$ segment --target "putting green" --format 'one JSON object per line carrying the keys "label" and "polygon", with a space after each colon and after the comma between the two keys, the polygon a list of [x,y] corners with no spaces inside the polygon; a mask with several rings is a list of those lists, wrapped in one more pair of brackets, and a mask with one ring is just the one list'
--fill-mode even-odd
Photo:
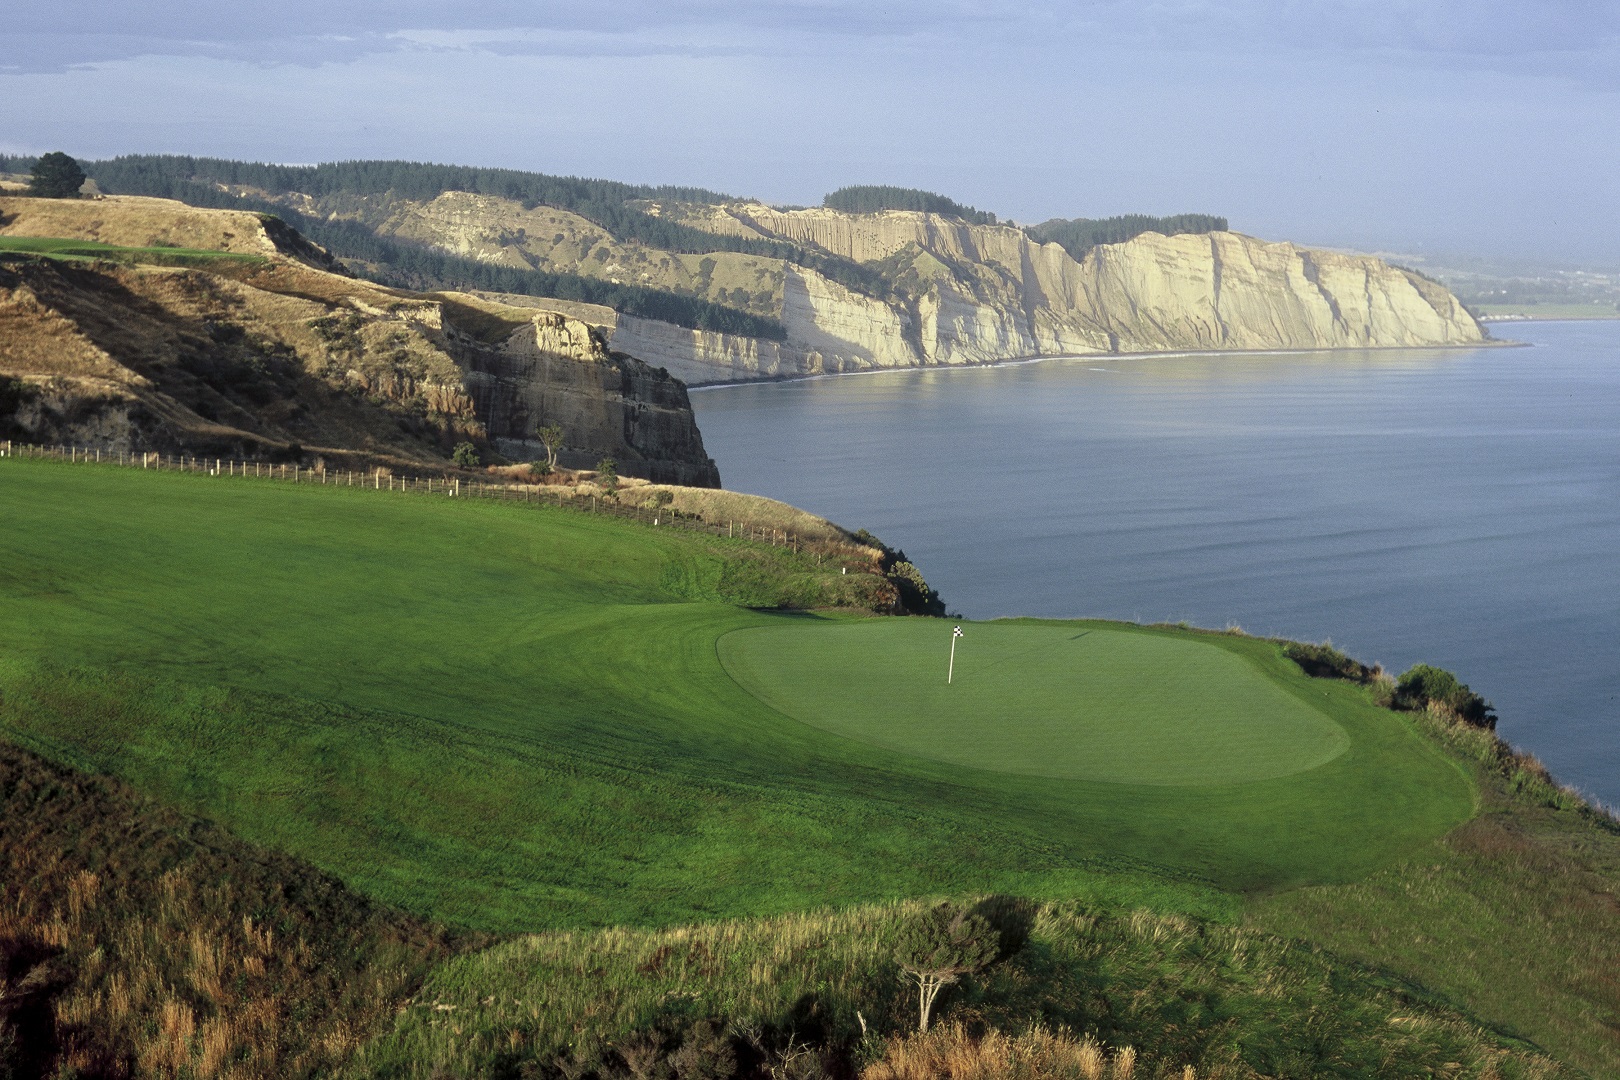
{"label": "putting green", "polygon": [[836,625],[802,623],[738,630],[719,639],[719,658],[734,680],[770,707],[805,724],[906,754],[994,771],[1056,778],[1151,785],[1204,786],[1263,780],[1298,773],[1330,761],[1349,747],[1349,737],[1336,722],[1290,693],[1241,656],[1199,641],[1070,622],[1001,621],[963,624],[965,635],[957,644],[954,683],[945,683],[952,622],[918,619],[893,619]]}

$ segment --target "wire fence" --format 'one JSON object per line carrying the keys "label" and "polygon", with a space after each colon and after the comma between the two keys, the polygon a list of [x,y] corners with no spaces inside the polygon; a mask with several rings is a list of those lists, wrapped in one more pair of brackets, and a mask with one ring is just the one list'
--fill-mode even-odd
{"label": "wire fence", "polygon": [[0,458],[37,458],[147,470],[178,471],[219,477],[251,479],[462,499],[495,500],[560,508],[636,521],[658,528],[671,528],[757,542],[799,551],[805,542],[796,534],[744,521],[711,522],[664,507],[650,508],[627,505],[613,498],[554,485],[493,484],[454,477],[397,476],[389,469],[359,470],[333,470],[290,463],[141,451],[117,451],[69,444],[41,445],[0,440]]}

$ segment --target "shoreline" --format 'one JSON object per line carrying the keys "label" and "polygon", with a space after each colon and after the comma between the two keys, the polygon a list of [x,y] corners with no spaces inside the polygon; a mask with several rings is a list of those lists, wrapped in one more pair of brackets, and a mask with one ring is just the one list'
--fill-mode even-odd
{"label": "shoreline", "polygon": [[1605,322],[1620,321],[1620,312],[1613,315],[1507,315],[1481,316],[1477,321],[1483,324],[1533,322]]}
{"label": "shoreline", "polygon": [[1144,352],[1106,352],[1028,356],[989,361],[977,361],[954,364],[923,364],[807,374],[762,376],[758,378],[685,384],[689,392],[765,384],[793,383],[837,378],[924,371],[974,370],[1017,366],[1063,360],[1088,360],[1161,359],[1185,357],[1262,356],[1303,356],[1352,352],[1375,352],[1427,350],[1464,350],[1484,348],[1531,348],[1531,343],[1502,339],[1488,339],[1480,342],[1406,346],[1335,347],[1308,349],[1197,349]]}

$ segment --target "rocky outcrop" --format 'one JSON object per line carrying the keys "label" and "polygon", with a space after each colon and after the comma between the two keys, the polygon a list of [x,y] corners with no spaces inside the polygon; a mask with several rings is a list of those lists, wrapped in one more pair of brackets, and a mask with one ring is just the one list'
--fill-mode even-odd
{"label": "rocky outcrop", "polygon": [[540,426],[555,422],[563,428],[565,442],[558,461],[565,466],[591,468],[604,456],[613,456],[621,472],[660,483],[697,487],[719,487],[718,469],[705,453],[684,386],[668,374],[637,359],[609,352],[603,331],[563,314],[540,312],[495,347],[465,348],[468,387],[493,443],[503,455],[516,460],[544,459],[544,447],[533,435]]}

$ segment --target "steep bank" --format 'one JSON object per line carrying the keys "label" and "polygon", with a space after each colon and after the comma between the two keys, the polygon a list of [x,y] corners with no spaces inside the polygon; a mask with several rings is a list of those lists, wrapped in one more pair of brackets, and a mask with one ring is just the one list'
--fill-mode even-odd
{"label": "steep bank", "polygon": [[[378,286],[322,269],[326,254],[280,223],[237,212],[200,210],[161,200],[112,198],[94,201],[0,199],[0,244],[49,237],[120,244],[102,258],[9,253],[0,267],[0,421],[6,438],[210,453],[348,452],[423,466],[445,465],[450,448],[464,440],[521,460],[544,456],[533,431],[552,421],[564,427],[563,464],[587,465],[612,455],[624,473],[662,482],[716,487],[719,474],[704,450],[683,386],[663,372],[609,349],[602,332],[565,314],[514,308],[455,294],[420,294]],[[190,255],[185,266],[149,264],[175,244],[229,253]]]}

